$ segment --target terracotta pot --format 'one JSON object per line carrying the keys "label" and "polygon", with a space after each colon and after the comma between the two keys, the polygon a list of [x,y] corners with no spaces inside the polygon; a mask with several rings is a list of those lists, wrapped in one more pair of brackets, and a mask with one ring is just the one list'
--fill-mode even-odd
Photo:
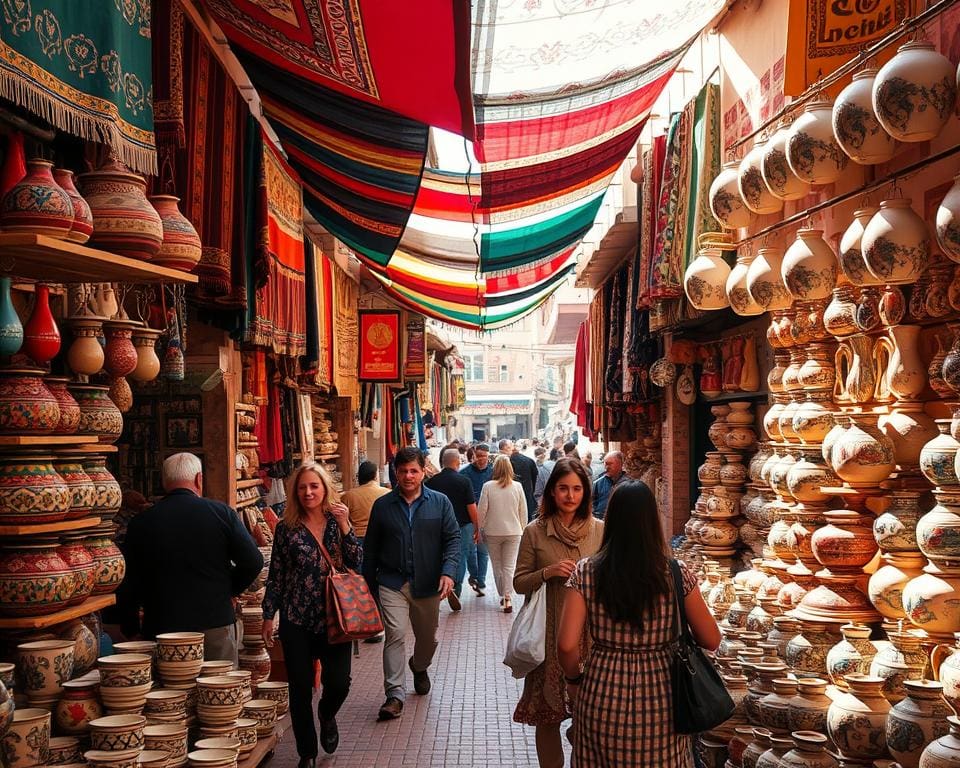
{"label": "terracotta pot", "polygon": [[52,171],[53,163],[37,158],[27,161],[27,175],[6,194],[0,202],[0,225],[5,232],[35,234],[61,239],[66,239],[74,223],[74,211],[70,196],[55,182]]}
{"label": "terracotta pot", "polygon": [[123,377],[111,378],[108,390],[108,397],[122,414],[128,412],[133,404],[133,395],[132,390],[127,379]]}
{"label": "terracotta pot", "polygon": [[932,742],[923,749],[919,763],[919,768],[951,768],[960,762],[960,718],[951,715],[948,719],[950,730],[949,734]]}
{"label": "terracotta pot", "polygon": [[922,402],[895,402],[889,413],[878,416],[878,427],[893,442],[895,463],[903,469],[918,467],[922,448],[939,434],[934,420],[925,413]]}
{"label": "terracotta pot", "polygon": [[719,484],[719,474],[723,464],[723,454],[717,451],[706,452],[706,461],[698,469],[698,478],[701,484],[707,486],[711,486]]}
{"label": "terracotta pot", "polygon": [[937,136],[950,118],[956,101],[956,68],[946,57],[937,52],[931,42],[916,40],[900,46],[896,54],[878,72],[873,84],[872,101],[875,113],[884,130],[897,140],[907,142],[920,142],[929,140]]}
{"label": "terracotta pot", "polygon": [[833,106],[832,121],[834,134],[839,145],[846,155],[859,164],[871,165],[886,162],[892,158],[897,148],[897,141],[886,132],[877,119],[872,102],[872,92],[877,70],[869,67],[854,74],[851,82],[839,93]]}
{"label": "terracotta pot", "polygon": [[879,325],[881,321],[880,312],[880,305],[881,293],[880,289],[875,286],[864,286],[861,290],[857,308],[856,320],[858,328],[863,332],[867,332],[873,329]]}
{"label": "terracotta pot", "polygon": [[94,228],[91,245],[120,255],[150,261],[159,251],[163,241],[163,225],[160,216],[145,196],[146,184],[142,176],[132,173],[120,161],[113,160],[98,170],[83,174],[78,178],[84,194],[93,214]]}
{"label": "terracotta pot", "polygon": [[729,406],[723,405],[711,406],[711,412],[715,419],[708,429],[708,437],[711,441],[716,449],[721,451],[726,449],[726,445],[725,436],[729,426],[726,421],[726,417],[730,412]]}
{"label": "terracotta pot", "polygon": [[0,524],[26,524],[56,522],[64,519],[69,511],[73,495],[63,479],[54,468],[52,455],[23,454],[6,456],[0,464]]}
{"label": "terracotta pot", "polygon": [[770,193],[784,201],[797,200],[809,193],[809,186],[795,174],[789,165],[787,157],[787,144],[790,134],[790,130],[788,124],[778,129],[768,141],[764,149],[761,159],[761,173]]}
{"label": "terracotta pot", "polygon": [[13,543],[0,547],[0,612],[7,616],[44,616],[58,611],[69,605],[76,588],[77,575],[58,553],[56,540],[38,540],[34,542]]}
{"label": "terracotta pot", "polygon": [[954,713],[943,696],[943,686],[936,681],[905,681],[907,697],[893,707],[888,714],[886,725],[886,742],[891,754],[903,768],[917,768],[925,745],[949,733],[948,717]]}
{"label": "terracotta pot", "polygon": [[123,377],[133,372],[137,366],[138,358],[136,350],[132,342],[133,329],[138,325],[132,321],[124,320],[106,320],[103,325],[104,334],[106,338],[104,369],[113,377]]}
{"label": "terracotta pot", "polygon": [[823,239],[823,230],[813,229],[799,229],[795,242],[787,249],[782,263],[781,272],[785,285],[794,299],[801,301],[825,299],[830,296],[835,285],[838,269],[837,259],[831,248]]}
{"label": "terracotta pot", "polygon": [[755,259],[750,263],[746,277],[746,289],[752,301],[764,311],[774,311],[780,309],[788,309],[792,302],[792,298],[783,281],[781,271],[783,256],[783,250],[775,248],[760,248]]}
{"label": "terracotta pot", "polygon": [[98,681],[91,679],[78,679],[64,682],[62,696],[56,706],[53,716],[59,732],[79,736],[89,732],[89,722],[103,716],[104,712],[97,695],[98,687]]}
{"label": "terracotta pot", "polygon": [[738,189],[743,203],[753,212],[759,214],[769,214],[781,211],[783,207],[783,199],[773,194],[767,186],[763,178],[761,166],[767,143],[759,137],[740,163],[738,170]]}
{"label": "terracotta pot", "polygon": [[912,490],[894,490],[888,492],[889,506],[874,520],[873,527],[874,537],[878,545],[884,553],[895,552],[915,552],[918,547],[916,531],[917,524],[923,513],[919,505],[920,492]]}
{"label": "terracotta pot", "polygon": [[829,524],[816,530],[811,537],[811,548],[818,562],[830,569],[843,568],[861,568],[869,563],[876,555],[877,547],[873,536],[869,518],[855,510],[830,510],[825,515]]}
{"label": "terracotta pot", "polygon": [[49,710],[40,708],[24,708],[15,711],[8,731],[0,738],[0,748],[4,754],[6,768],[31,768],[44,765],[49,755],[49,748],[51,721],[51,714]]}
{"label": "terracotta pot", "polygon": [[708,198],[711,211],[716,219],[724,229],[737,229],[745,227],[749,224],[751,214],[742,197],[739,190],[739,170],[737,161],[732,161],[724,163],[720,172],[711,184],[708,194]]}
{"label": "terracotta pot", "polygon": [[842,640],[831,648],[826,657],[826,667],[831,681],[840,688],[848,688],[844,676],[850,674],[868,674],[871,662],[878,650],[870,640],[871,628],[865,625],[855,624],[846,624],[841,627]]}
{"label": "terracotta pot", "polygon": [[811,101],[806,104],[803,114],[795,120],[791,127],[787,143],[787,158],[790,168],[797,177],[808,184],[828,184],[838,180],[849,162],[847,155],[842,151],[833,133],[831,103],[824,101]]}
{"label": "terracotta pot", "polygon": [[827,722],[829,735],[843,758],[866,760],[880,759],[886,755],[885,727],[890,704],[881,694],[883,679],[866,675],[851,675],[846,679],[850,687],[849,692],[839,692],[828,710]]}
{"label": "terracotta pot", "polygon": [[65,169],[54,169],[53,174],[54,180],[64,190],[71,200],[73,212],[73,221],[70,229],[66,236],[67,240],[81,244],[85,243],[89,240],[93,230],[93,217],[89,206],[77,189],[74,182],[74,175],[72,171]]}
{"label": "terracotta pot", "polygon": [[797,373],[797,381],[804,389],[811,390],[828,391],[832,389],[835,381],[835,357],[832,344],[811,342],[804,350],[806,358]]}
{"label": "terracotta pot", "polygon": [[722,309],[730,305],[725,288],[731,272],[730,268],[721,256],[723,252],[719,243],[708,243],[701,246],[698,256],[688,266],[684,275],[684,288],[687,298],[696,309],[706,310]]}
{"label": "terracotta pot", "polygon": [[919,466],[925,477],[933,484],[944,488],[960,484],[954,468],[955,460],[960,443],[950,433],[951,419],[937,419],[935,423],[940,432],[938,436],[925,444],[921,450],[919,458]]}
{"label": "terracotta pot", "polygon": [[[250,640],[244,639],[244,645],[239,654],[239,670],[251,671],[251,683],[255,685],[268,679],[271,671],[271,661],[262,641]],[[245,708],[244,715],[248,714]]]}
{"label": "terracotta pot", "polygon": [[894,621],[906,618],[902,598],[903,589],[909,581],[922,574],[926,561],[924,557],[918,553],[890,553],[882,556],[883,566],[870,576],[868,587],[868,596],[875,609],[886,619]]}
{"label": "terracotta pot", "polygon": [[926,654],[920,649],[920,638],[909,632],[895,632],[888,632],[889,644],[879,649],[871,664],[870,675],[880,678],[882,694],[892,705],[900,701],[906,696],[905,680],[920,680],[924,678],[928,662]]}
{"label": "terracotta pot", "polygon": [[732,453],[726,455],[726,463],[722,465],[718,473],[719,480],[722,485],[735,488],[740,488],[747,479],[747,468],[743,465],[741,456]]}
{"label": "terracotta pot", "polygon": [[900,324],[905,316],[907,307],[904,293],[899,285],[887,284],[884,287],[879,304],[879,316],[881,324],[888,327],[894,326]]}
{"label": "terracotta pot", "polygon": [[953,261],[960,263],[960,173],[954,179],[954,183],[941,202],[936,212],[936,234],[937,240],[944,254]]}
{"label": "terracotta pot", "polygon": [[824,313],[824,326],[829,333],[836,338],[848,336],[857,332],[859,328],[856,322],[856,314],[857,306],[855,302],[856,292],[852,286],[845,284],[833,289],[832,298]]}
{"label": "terracotta pot", "polygon": [[754,259],[753,254],[741,251],[737,256],[736,263],[725,282],[725,289],[729,305],[736,314],[743,316],[756,316],[766,311],[764,307],[757,303],[750,294],[747,287],[747,279],[750,266]]}
{"label": "terracotta pot", "polygon": [[852,484],[874,484],[885,480],[895,467],[892,441],[880,432],[876,424],[876,417],[871,414],[850,414],[851,426],[842,433],[834,444],[831,451],[831,461],[834,472],[843,480]]}
{"label": "terracotta pot", "polygon": [[798,678],[797,683],[797,694],[790,700],[788,708],[788,722],[790,731],[815,731],[824,732],[826,728],[826,715],[831,702],[830,698],[826,696],[827,680],[820,678]]}
{"label": "terracotta pot", "polygon": [[155,345],[162,332],[158,330],[149,328],[138,328],[133,331],[132,341],[136,350],[137,358],[136,368],[128,375],[133,380],[142,383],[150,382],[156,379],[160,371],[160,360],[157,354]]}
{"label": "terracotta pot", "polygon": [[98,341],[98,336],[101,332],[104,318],[76,316],[69,319],[70,330],[74,338],[67,353],[67,363],[71,370],[80,375],[94,375],[102,369],[105,359],[104,349]]}
{"label": "terracotta pot", "polygon": [[820,452],[819,446],[802,446],[797,449],[798,459],[788,470],[786,480],[787,487],[791,496],[799,502],[808,503],[822,503],[830,500],[830,495],[823,492],[820,488],[837,486],[840,482],[837,477],[823,461]]}
{"label": "terracotta pot", "polygon": [[160,266],[191,272],[195,269],[202,255],[202,245],[196,230],[192,224],[178,209],[179,198],[168,195],[154,195],[148,199],[160,216],[163,229],[163,240],[159,251],[151,262]]}
{"label": "terracotta pot", "polygon": [[76,519],[89,516],[95,507],[96,499],[96,490],[93,483],[84,470],[82,464],[82,455],[63,453],[54,458],[53,463],[54,468],[66,484],[71,494],[70,510],[67,515],[67,519]]}
{"label": "terracotta pot", "polygon": [[122,414],[108,396],[109,386],[73,384],[69,386],[70,391],[76,399],[81,409],[81,418],[78,434],[85,435],[96,435],[101,443],[111,444],[117,440],[122,432],[123,424]]}
{"label": "terracotta pot", "polygon": [[807,677],[814,678],[826,677],[826,655],[836,642],[836,636],[827,631],[827,625],[805,620],[801,622],[802,631],[789,641],[787,647],[786,662],[792,668],[799,678]]}
{"label": "terracotta pot", "polygon": [[742,768],[756,768],[760,756],[770,749],[770,739],[772,735],[768,729],[758,727],[753,729],[754,739],[745,749],[742,758]]}
{"label": "terracotta pot", "polygon": [[94,558],[96,578],[96,583],[93,591],[93,595],[108,594],[114,592],[123,580],[126,570],[126,566],[123,556],[111,537],[113,529],[112,523],[100,524],[85,540],[85,546]]}
{"label": "terracotta pot", "polygon": [[914,212],[909,197],[881,201],[880,209],[870,220],[865,229],[861,241],[861,246],[866,267],[873,277],[890,285],[907,284],[915,282],[930,263],[930,239],[928,227],[921,217]]}
{"label": "terracotta pot", "polygon": [[60,423],[60,413],[58,401],[46,386],[39,369],[24,368],[0,370],[0,433],[8,433],[26,435],[51,434]]}
{"label": "terracotta pot", "polygon": [[68,377],[46,377],[44,381],[48,389],[56,400],[59,407],[59,421],[52,434],[63,435],[74,434],[79,427],[80,415],[79,405],[67,389]]}
{"label": "terracotta pot", "polygon": [[[930,387],[935,393],[939,397],[943,399],[951,397],[954,393],[953,388],[948,385],[944,379],[942,374],[944,361],[946,357],[948,347],[944,343],[943,335],[939,333],[934,334],[937,345],[937,351],[931,360],[927,369],[928,382]],[[960,267],[958,267],[956,272],[960,273]]]}
{"label": "terracotta pot", "polygon": [[95,499],[94,510],[103,522],[109,522],[120,508],[122,504],[122,491],[120,485],[114,477],[106,467],[106,458],[102,455],[91,455],[83,458],[83,468],[90,478],[95,490]]}
{"label": "terracotta pot", "polygon": [[[55,550],[74,574],[75,585],[72,597],[68,601],[68,605],[76,605],[84,601],[92,594],[96,584],[96,565],[93,557],[89,550],[84,546],[84,537],[80,535],[64,536],[63,543]],[[90,665],[79,671],[80,675],[88,670],[99,654],[95,653]]]}

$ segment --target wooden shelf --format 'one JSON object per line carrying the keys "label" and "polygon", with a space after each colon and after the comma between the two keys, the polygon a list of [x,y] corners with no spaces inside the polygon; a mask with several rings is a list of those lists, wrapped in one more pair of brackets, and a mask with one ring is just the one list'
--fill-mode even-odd
{"label": "wooden shelf", "polygon": [[243,448],[258,448],[259,446],[258,441],[238,441],[237,446]]}
{"label": "wooden shelf", "polygon": [[80,446],[88,444],[99,445],[97,436],[57,435],[14,435],[0,434],[0,448],[6,447],[61,446]]}
{"label": "wooden shelf", "polygon": [[282,738],[285,732],[290,726],[290,716],[288,712],[276,722],[274,734],[268,738],[258,740],[254,748],[242,759],[238,762],[238,768],[256,768],[268,758],[271,756],[276,746]]}
{"label": "wooden shelf", "polygon": [[257,406],[251,404],[243,403],[235,403],[235,409],[237,410],[251,412],[256,412]]}
{"label": "wooden shelf", "polygon": [[119,450],[117,445],[95,442],[91,442],[71,447],[72,450],[82,451],[94,454],[103,453],[115,453]]}
{"label": "wooden shelf", "polygon": [[117,601],[114,594],[96,596],[89,598],[79,605],[71,606],[55,613],[43,616],[7,618],[0,618],[0,629],[36,629],[48,627],[68,621],[102,609],[112,605]]}
{"label": "wooden shelf", "polygon": [[257,502],[261,500],[261,496],[258,496],[243,500],[236,503],[235,508],[239,509],[243,508],[247,506],[251,506]]}
{"label": "wooden shelf", "polygon": [[751,400],[766,399],[770,393],[766,390],[762,390],[755,392],[726,392],[714,397],[707,397],[698,392],[698,398],[700,402],[710,404],[719,403],[723,403],[740,400]]}
{"label": "wooden shelf", "polygon": [[317,459],[335,459],[340,458],[340,454],[316,454],[315,457]]}
{"label": "wooden shelf", "polygon": [[195,284],[199,281],[196,275],[181,271],[153,265],[148,262],[122,256],[41,235],[14,233],[0,233],[0,251],[5,271],[16,276],[51,282],[88,282],[94,279],[107,282],[129,282],[138,283],[171,282]]}
{"label": "wooden shelf", "polygon": [[237,481],[236,486],[239,489],[245,489],[258,486],[262,484],[262,481],[258,478],[252,478],[254,479],[240,480]]}
{"label": "wooden shelf", "polygon": [[23,536],[48,533],[66,532],[94,527],[102,522],[100,517],[87,517],[78,519],[39,524],[9,525],[0,525],[0,536]]}

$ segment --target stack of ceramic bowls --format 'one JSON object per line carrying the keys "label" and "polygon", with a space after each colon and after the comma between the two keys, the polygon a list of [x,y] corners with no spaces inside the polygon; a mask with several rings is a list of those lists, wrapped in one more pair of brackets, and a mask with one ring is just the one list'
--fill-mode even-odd
{"label": "stack of ceramic bowls", "polygon": [[138,757],[138,768],[171,768],[170,757],[167,752],[158,750],[143,750]]}
{"label": "stack of ceramic bowls", "polygon": [[289,710],[289,694],[288,683],[285,681],[266,681],[257,684],[256,689],[256,697],[259,699],[267,699],[277,701],[277,718],[282,717]]}
{"label": "stack of ceramic bowls", "polygon": [[102,657],[97,660],[100,673],[100,695],[104,705],[110,714],[139,714],[145,705],[146,697],[152,686],[151,668],[152,660],[150,656],[143,654],[118,654],[111,656]]}
{"label": "stack of ceramic bowls", "polygon": [[201,664],[200,677],[208,677],[222,675],[233,671],[234,667],[233,662],[228,660],[206,660]]}
{"label": "stack of ceramic bowls", "polygon": [[188,692],[180,690],[160,689],[155,689],[146,694],[145,701],[144,713],[147,718],[148,724],[154,725],[175,724],[184,724],[187,718],[186,707]]}
{"label": "stack of ceramic bowls", "polygon": [[0,748],[4,757],[4,765],[10,768],[24,768],[28,766],[37,766],[46,764],[49,753],[51,714],[49,710],[37,708],[16,709],[9,727],[0,740]]}
{"label": "stack of ceramic bowls", "polygon": [[243,701],[246,702],[253,699],[252,685],[251,681],[252,677],[250,670],[237,670],[226,673],[226,676],[232,678],[241,682],[243,689]]}
{"label": "stack of ceramic bowls", "polygon": [[258,740],[257,729],[258,722],[250,718],[241,718],[236,721],[236,738],[238,738],[241,744],[240,749],[240,755],[243,757],[253,750]]}
{"label": "stack of ceramic bowls", "polygon": [[146,749],[152,751],[164,751],[168,756],[167,768],[181,768],[187,765],[188,739],[188,730],[185,724],[171,724],[147,725],[144,729],[144,739]]}
{"label": "stack of ceramic bowls", "polygon": [[249,718],[257,721],[257,734],[259,739],[263,739],[271,737],[274,732],[277,715],[277,704],[275,701],[266,699],[253,699],[243,705],[242,713],[244,718]]}
{"label": "stack of ceramic bowls", "polygon": [[49,746],[48,765],[55,765],[59,766],[66,765],[73,763],[82,763],[83,759],[79,738],[71,736],[60,736],[49,739]]}
{"label": "stack of ceramic bowls", "polygon": [[157,660],[157,644],[155,641],[143,640],[137,641],[127,641],[114,643],[113,647],[115,653],[133,654],[142,654],[150,656],[152,660],[152,675],[155,680],[158,679],[158,672],[156,664]]}
{"label": "stack of ceramic bowls", "polygon": [[160,678],[165,687],[176,687],[194,683],[203,664],[204,634],[199,632],[176,632],[157,635],[157,665]]}
{"label": "stack of ceramic bowls", "polygon": [[193,768],[236,768],[238,764],[238,753],[232,750],[218,749],[207,749],[203,750],[198,750],[188,753],[188,764]]}
{"label": "stack of ceramic bowls", "polygon": [[200,721],[204,726],[222,726],[234,723],[240,714],[243,704],[243,687],[241,681],[225,675],[212,677],[202,677],[198,679],[197,684],[198,693],[197,714]]}
{"label": "stack of ceramic bowls", "polygon": [[139,758],[142,751],[138,749],[133,749],[122,751],[111,751],[91,750],[84,753],[84,758],[89,768],[139,768]]}
{"label": "stack of ceramic bowls", "polygon": [[233,738],[219,737],[217,738],[210,738],[198,740],[195,745],[195,750],[211,750],[218,749],[232,751],[239,757],[241,752],[241,743],[239,738]]}
{"label": "stack of ceramic bowls", "polygon": [[146,724],[146,718],[140,715],[129,714],[103,717],[90,722],[90,745],[93,750],[112,752],[132,750],[141,750],[145,747],[144,734],[144,728]]}

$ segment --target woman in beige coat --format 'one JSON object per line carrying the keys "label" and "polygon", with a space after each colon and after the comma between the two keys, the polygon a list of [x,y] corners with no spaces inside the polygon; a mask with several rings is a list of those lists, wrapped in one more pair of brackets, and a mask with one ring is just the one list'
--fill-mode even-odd
{"label": "woman in beige coat", "polygon": [[501,597],[500,604],[504,613],[512,613],[512,587],[520,540],[527,521],[527,505],[521,484],[514,480],[514,471],[509,457],[500,453],[493,464],[493,479],[483,485],[478,508],[479,523],[491,560],[497,589]]}
{"label": "woman in beige coat", "polygon": [[[596,553],[602,541],[603,523],[591,515],[591,479],[579,460],[568,457],[558,460],[545,487],[538,518],[526,526],[521,540],[514,579],[514,590],[528,596],[545,584],[547,602],[545,642],[546,661],[526,676],[522,695],[514,713],[514,721],[536,727],[536,743],[539,765],[543,768],[562,768],[564,761],[560,731],[561,723],[572,715],[562,669],[558,661],[556,640],[565,583],[574,570],[577,562]],[[584,632],[581,650],[582,658],[588,654],[588,638]]]}

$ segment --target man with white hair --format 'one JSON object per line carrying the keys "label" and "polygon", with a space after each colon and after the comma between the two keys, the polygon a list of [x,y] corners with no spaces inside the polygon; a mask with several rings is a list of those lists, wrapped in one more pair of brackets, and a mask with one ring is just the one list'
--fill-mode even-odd
{"label": "man with white hair", "polygon": [[605,512],[609,497],[614,487],[626,476],[623,470],[623,454],[619,451],[610,451],[605,455],[603,464],[605,471],[603,475],[594,482],[592,498],[594,516],[602,520],[605,516]]}
{"label": "man with white hair", "polygon": [[[203,498],[203,475],[201,460],[191,453],[177,453],[167,458],[162,465],[162,482],[167,495],[152,507],[131,519],[123,547],[127,570],[119,597],[133,612],[123,628],[127,637],[141,636],[152,639],[159,633],[182,631],[204,632],[204,656],[205,660],[231,660],[237,665],[240,639],[233,600],[252,583],[263,567],[263,556],[235,511],[222,502]],[[141,606],[143,610],[142,628],[136,611]]]}

